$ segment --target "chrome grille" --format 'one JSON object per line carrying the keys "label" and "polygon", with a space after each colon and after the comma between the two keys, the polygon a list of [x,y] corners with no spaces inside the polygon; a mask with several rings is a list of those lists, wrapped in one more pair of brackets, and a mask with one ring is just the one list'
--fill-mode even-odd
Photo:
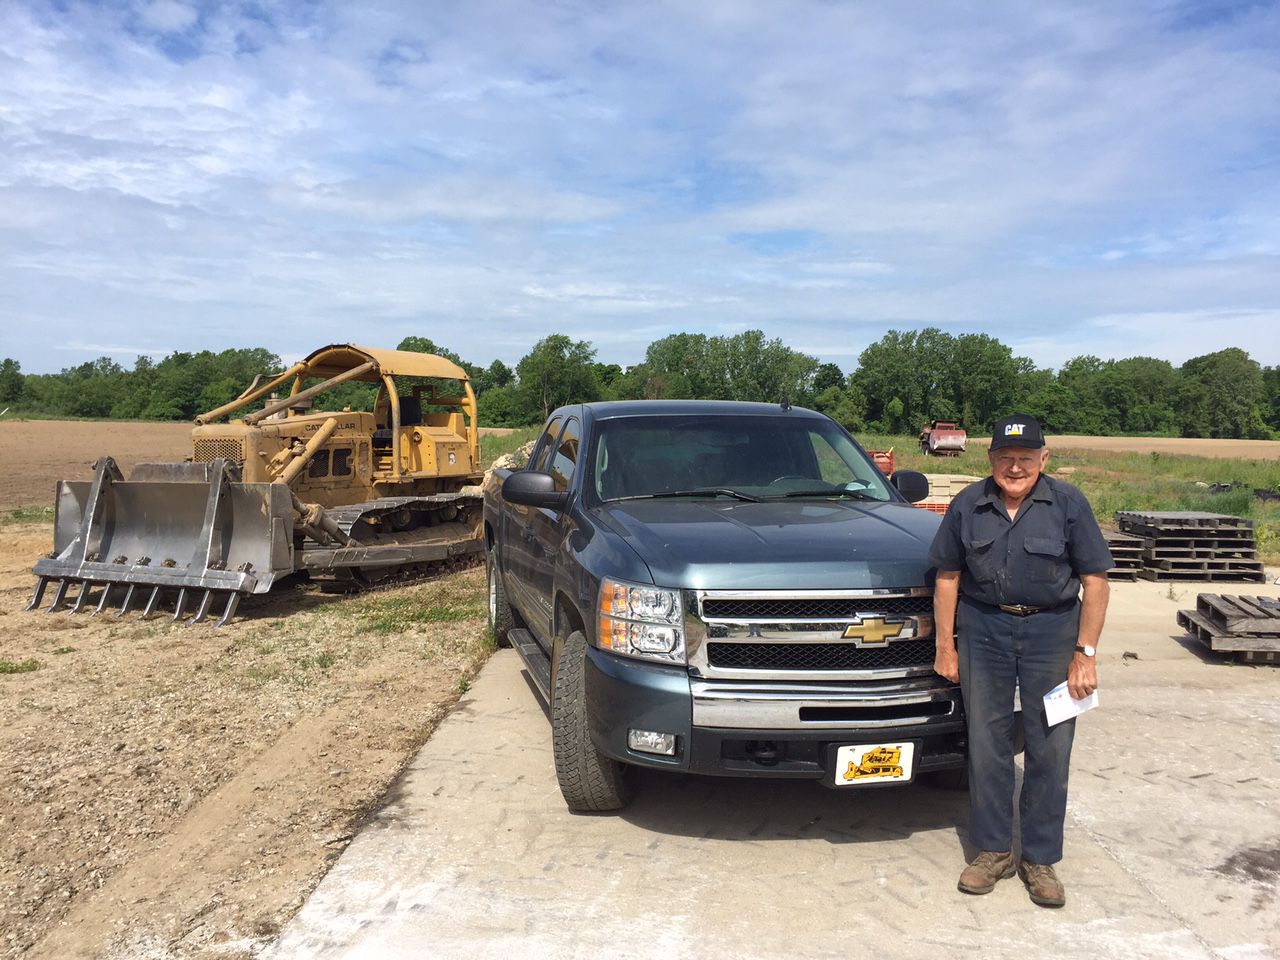
{"label": "chrome grille", "polygon": [[930,638],[892,642],[881,648],[860,648],[854,644],[837,642],[821,643],[730,643],[711,641],[707,643],[709,664],[714,668],[756,670],[815,671],[877,670],[917,666],[932,665],[935,657],[935,641]]}
{"label": "chrome grille", "polygon": [[[692,591],[687,604],[686,631],[690,667],[695,676],[716,680],[789,681],[804,680],[883,680],[933,676],[935,649],[931,591],[921,587],[888,588],[789,590],[722,590]],[[873,637],[887,627],[898,626],[900,637],[881,643],[844,635],[848,627],[867,624]]]}
{"label": "chrome grille", "polygon": [[193,460],[198,463],[209,463],[216,459],[222,459],[243,466],[244,455],[241,441],[230,438],[199,438],[194,441]]}
{"label": "chrome grille", "polygon": [[862,613],[871,612],[892,616],[932,614],[932,598],[928,596],[887,598],[878,597],[862,598],[704,598],[702,602],[703,618],[711,620],[767,620],[771,622],[816,620],[855,619]]}

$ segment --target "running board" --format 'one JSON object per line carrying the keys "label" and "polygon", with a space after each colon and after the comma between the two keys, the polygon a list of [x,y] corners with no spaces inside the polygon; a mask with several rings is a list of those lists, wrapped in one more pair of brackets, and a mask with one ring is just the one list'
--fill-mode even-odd
{"label": "running board", "polygon": [[549,657],[527,629],[515,628],[510,630],[508,636],[511,643],[519,655],[525,667],[547,704],[551,704],[551,666]]}

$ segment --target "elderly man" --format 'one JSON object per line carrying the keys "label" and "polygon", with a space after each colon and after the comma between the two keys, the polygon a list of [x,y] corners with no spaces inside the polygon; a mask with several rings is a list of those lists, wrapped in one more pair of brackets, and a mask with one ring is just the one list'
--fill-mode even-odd
{"label": "elderly man", "polygon": [[1025,731],[1024,778],[1020,801],[1021,858],[1015,867],[1035,904],[1062,907],[1066,895],[1053,867],[1061,858],[1074,719],[1047,726],[1043,696],[1065,680],[1072,697],[1083,698],[1097,689],[1095,652],[1105,616],[1109,590],[1106,572],[1114,563],[1088,503],[1079,489],[1041,473],[1049,456],[1039,422],[1020,413],[997,422],[988,455],[993,475],[964,489],[953,501],[931,547],[930,560],[937,568],[935,608],[937,638],[935,672],[961,684],[968,719],[970,791],[969,840],[979,851],[960,876],[959,890],[973,894],[988,894],[1000,879],[1013,876],[1014,696],[1019,688]]}

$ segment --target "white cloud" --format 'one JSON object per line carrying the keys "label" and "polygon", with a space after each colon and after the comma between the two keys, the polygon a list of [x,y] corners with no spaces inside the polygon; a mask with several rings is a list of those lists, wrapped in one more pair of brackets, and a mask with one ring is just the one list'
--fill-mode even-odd
{"label": "white cloud", "polygon": [[910,8],[813,2],[605,5],[342,3],[65,5],[56,16],[36,0],[0,4],[0,351],[36,372],[120,343],[191,349],[261,344],[295,356],[330,338],[386,343],[424,333],[478,362],[518,360],[537,339],[555,331],[596,342],[603,361],[635,363],[649,341],[680,329],[722,334],[756,326],[845,366],[890,327],[989,332],[1046,365],[1081,353],[1185,357],[1236,344],[1266,363],[1280,363],[1275,317],[1280,307],[1280,118],[1280,12],[1263,4],[1190,26],[1166,6],[993,4],[932,10],[927,30]]}
{"label": "white cloud", "polygon": [[150,29],[162,32],[178,32],[186,30],[193,26],[198,20],[198,12],[193,5],[181,3],[176,0],[154,0],[145,5],[140,13],[140,19]]}

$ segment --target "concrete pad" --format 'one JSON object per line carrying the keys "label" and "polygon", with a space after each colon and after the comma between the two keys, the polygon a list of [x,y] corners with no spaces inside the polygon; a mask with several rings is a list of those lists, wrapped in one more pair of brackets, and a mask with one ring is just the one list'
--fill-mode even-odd
{"label": "concrete pad", "polygon": [[[1018,879],[1004,881],[987,897],[963,896],[954,886],[964,862],[965,795],[920,785],[841,793],[810,782],[715,779],[642,773],[637,800],[620,815],[573,816],[565,810],[552,771],[549,722],[513,651],[496,653],[464,701],[421,751],[381,811],[345,853],[267,954],[267,958],[506,957],[631,958],[695,956],[709,958],[917,957],[936,952],[994,957],[1266,958],[1280,956],[1280,667],[1248,667],[1202,656],[1173,623],[1176,609],[1194,607],[1196,584],[1115,583],[1100,667],[1102,708],[1079,720],[1064,864],[1069,904],[1056,912],[1031,905]],[[1249,584],[1236,592],[1277,594],[1274,587]]]}

